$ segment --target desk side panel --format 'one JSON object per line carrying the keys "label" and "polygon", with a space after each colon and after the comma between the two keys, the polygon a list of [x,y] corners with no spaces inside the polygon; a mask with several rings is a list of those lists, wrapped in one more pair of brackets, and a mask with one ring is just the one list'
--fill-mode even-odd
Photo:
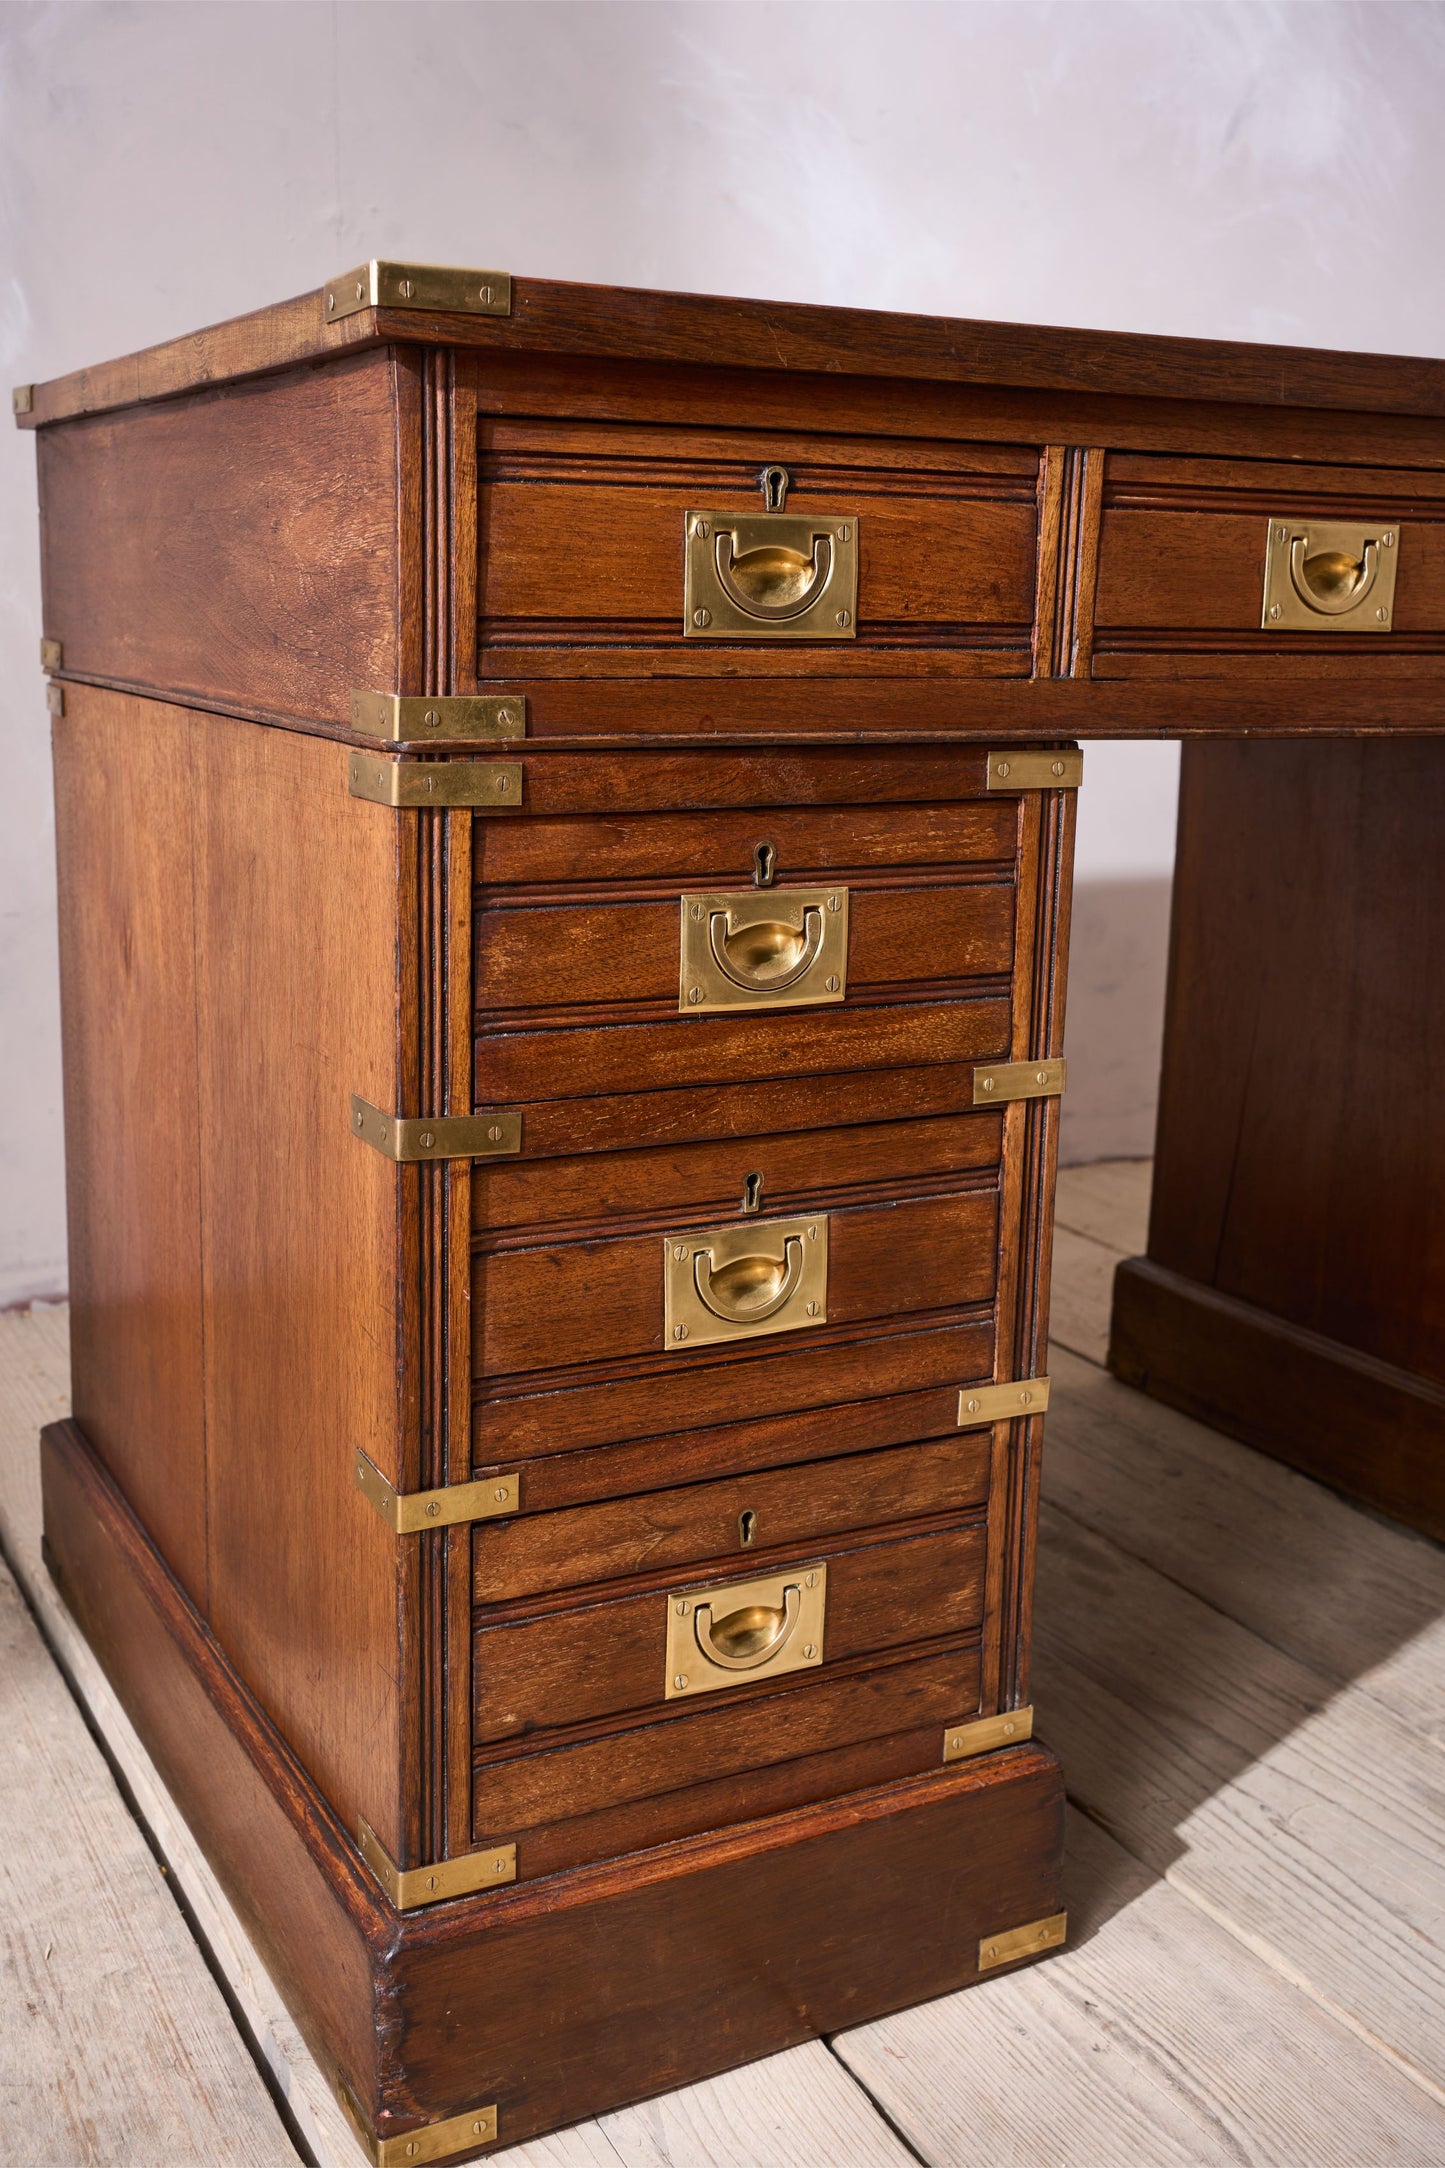
{"label": "desk side panel", "polygon": [[196,856],[198,1098],[202,1149],[211,1630],[243,1679],[350,1827],[362,1813],[396,1855],[399,1844],[407,1588],[412,1556],[357,1491],[353,1469],[358,1447],[398,1483],[410,1395],[406,1351],[415,1328],[403,1249],[415,1169],[401,1169],[351,1135],[350,1093],[387,1108],[402,1103],[402,988],[414,960],[401,898],[411,823],[347,795],[345,751],[329,741],[228,719],[193,717],[199,792]]}
{"label": "desk side panel", "polygon": [[401,475],[416,433],[414,375],[380,350],[42,430],[38,444],[45,633],[62,644],[64,673],[171,697],[260,714],[346,722],[352,687],[400,688],[405,668],[404,597],[415,583]]}
{"label": "desk side panel", "polygon": [[173,709],[76,686],[54,728],[54,747],[74,1417],[193,1602],[204,1611],[207,1600],[200,1242],[200,1157],[195,1108],[195,935],[192,886],[193,748],[185,718]]}

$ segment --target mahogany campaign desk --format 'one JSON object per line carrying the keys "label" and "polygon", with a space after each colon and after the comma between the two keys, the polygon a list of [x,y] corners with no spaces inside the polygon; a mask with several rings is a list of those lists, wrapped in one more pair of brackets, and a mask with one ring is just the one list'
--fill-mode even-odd
{"label": "mahogany campaign desk", "polygon": [[1120,1273],[1113,1359],[1123,1374],[1425,1523],[1440,1524],[1442,1156],[1428,1095],[1445,1050],[1432,991],[1445,691],[1445,365],[648,294],[373,263],[293,302],[15,396],[38,445],[60,872],[75,1415],[44,1438],[47,1557],[378,2163],[446,2159],[525,2137],[1032,1959],[1059,1944],[1060,1771],[1031,1733],[1029,1630],[1078,738],[1189,738],[1152,1254]]}

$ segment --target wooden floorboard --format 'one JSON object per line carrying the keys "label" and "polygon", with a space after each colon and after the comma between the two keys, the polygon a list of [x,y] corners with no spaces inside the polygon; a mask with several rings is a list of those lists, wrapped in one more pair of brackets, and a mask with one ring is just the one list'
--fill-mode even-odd
{"label": "wooden floorboard", "polygon": [[0,2155],[30,2168],[74,2168],[88,2162],[156,2162],[171,2168],[295,2168],[300,2158],[149,1849],[46,1649],[9,1573],[0,1568],[0,1679],[5,1745],[0,1774]]}
{"label": "wooden floorboard", "polygon": [[[497,2156],[511,2168],[876,2168],[908,2161],[1027,2168],[1445,2168],[1445,1626],[1445,1553],[1112,1381],[1102,1370],[1113,1265],[1144,1247],[1149,1169],[1137,1161],[1061,1172],[1034,1693],[1040,1733],[1063,1752],[1071,1793],[1071,1948],[1048,1963],[637,2108]],[[357,2168],[360,2157],[323,2084],[38,1565],[34,1432],[65,1407],[65,1315],[0,1316],[0,1532],[218,1954],[253,2034],[324,2168]],[[132,2154],[83,2150],[64,2168],[103,2168]],[[82,2065],[75,2090],[106,2086],[104,2070]]]}
{"label": "wooden floorboard", "polygon": [[835,2049],[888,2110],[917,2151],[940,2168],[1241,2168],[1436,2168],[1445,2134],[1435,2102],[1076,1811],[1069,1816],[1067,1888],[1071,1945],[1049,1962],[843,2035]]}

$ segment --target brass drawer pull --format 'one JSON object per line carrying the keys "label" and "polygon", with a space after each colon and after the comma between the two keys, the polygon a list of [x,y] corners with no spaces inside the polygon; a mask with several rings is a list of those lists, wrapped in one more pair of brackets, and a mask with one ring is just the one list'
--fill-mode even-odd
{"label": "brass drawer pull", "polygon": [[1400,533],[1397,524],[1304,520],[1276,517],[1269,522],[1262,621],[1263,629],[1384,633],[1391,629]]}
{"label": "brass drawer pull", "polygon": [[828,1217],[819,1213],[803,1220],[755,1221],[664,1237],[664,1332],[667,1351],[678,1354],[708,1344],[827,1324]]}
{"label": "brass drawer pull", "polygon": [[735,1608],[714,1624],[712,1603],[699,1601],[693,1614],[695,1635],[701,1653],[712,1663],[734,1672],[754,1670],[778,1654],[796,1627],[801,1612],[801,1588],[792,1581],[785,1588],[782,1606],[752,1603]]}
{"label": "brass drawer pull", "polygon": [[708,894],[684,894],[681,899],[679,1010],[683,1013],[823,1004],[846,998],[850,895],[846,887],[828,888],[772,888]]}
{"label": "brass drawer pull", "polygon": [[742,1254],[716,1264],[712,1249],[696,1248],[693,1259],[695,1285],[701,1302],[719,1319],[753,1325],[777,1314],[796,1292],[802,1274],[804,1254],[803,1241],[799,1236],[789,1236],[785,1243],[783,1259],[764,1253]]}
{"label": "brass drawer pull", "polygon": [[826,1562],[814,1560],[767,1577],[701,1588],[672,1590],[667,1598],[665,1698],[672,1700],[725,1689],[819,1665],[823,1660],[828,1568]]}
{"label": "brass drawer pull", "polygon": [[[781,517],[767,521],[738,522],[715,532],[714,549],[717,578],[724,592],[740,611],[764,621],[782,622],[796,617],[815,603],[833,568],[832,532],[805,521],[787,520],[788,539],[780,537]],[[744,539],[752,545],[740,549]]]}
{"label": "brass drawer pull", "polygon": [[732,907],[708,913],[709,947],[719,970],[734,984],[745,990],[777,993],[795,985],[816,962],[824,936],[824,919],[821,909],[807,904],[798,915],[800,923],[791,923],[784,905],[778,916],[737,919]]}

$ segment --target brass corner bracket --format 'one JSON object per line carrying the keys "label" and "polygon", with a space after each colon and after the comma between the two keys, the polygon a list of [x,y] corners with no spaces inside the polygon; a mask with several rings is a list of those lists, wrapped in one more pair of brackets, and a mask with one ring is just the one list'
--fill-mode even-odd
{"label": "brass corner bracket", "polygon": [[1049,751],[990,751],[987,757],[986,790],[1016,792],[1038,789],[1077,789],[1082,783],[1082,751],[1077,745]]}
{"label": "brass corner bracket", "polygon": [[959,1391],[958,1424],[960,1428],[982,1427],[998,1422],[1039,1415],[1046,1411],[1049,1403],[1050,1381],[1047,1375],[1026,1380],[964,1387]]}
{"label": "brass corner bracket", "polygon": [[354,1463],[355,1480],[360,1491],[391,1529],[399,1535],[515,1514],[519,1510],[520,1476],[516,1471],[495,1474],[483,1480],[408,1493],[398,1492],[364,1452],[357,1448]]}
{"label": "brass corner bracket", "polygon": [[367,308],[476,315],[511,315],[511,276],[503,272],[401,263],[373,259],[327,282],[321,291],[325,321],[336,322]]}
{"label": "brass corner bracket", "polygon": [[405,696],[394,693],[354,690],[351,695],[351,723],[354,730],[398,745],[411,743],[518,739],[526,736],[527,702],[524,695],[492,696]]}
{"label": "brass corner bracket", "polygon": [[46,637],[40,640],[40,662],[42,670],[49,672],[61,669],[63,665],[63,646],[61,641]]}
{"label": "brass corner bracket", "polygon": [[978,1756],[1004,1747],[1022,1744],[1032,1737],[1034,1712],[1031,1705],[949,1727],[943,1735],[942,1760],[945,1764]]}
{"label": "brass corner bracket", "polygon": [[399,1869],[364,1818],[358,1823],[358,1845],[364,1859],[396,1910],[407,1910],[475,1893],[516,1880],[516,1845],[512,1843],[490,1845],[455,1858],[412,1869]]}
{"label": "brass corner bracket", "polygon": [[497,2104],[488,2104],[447,2119],[387,2138],[378,2138],[371,2129],[353,2091],[344,2078],[337,2077],[339,2102],[372,2168],[419,2168],[497,2141]]}
{"label": "brass corner bracket", "polygon": [[1061,1058],[1032,1062],[1007,1062],[975,1067],[973,1074],[973,1105],[978,1106],[1030,1099],[1061,1096],[1066,1084],[1066,1062]]}
{"label": "brass corner bracket", "polygon": [[348,762],[348,790],[353,797],[400,809],[487,808],[499,811],[521,810],[525,782],[521,763],[479,759],[426,760],[382,758],[373,753],[351,752]]}
{"label": "brass corner bracket", "polygon": [[351,1130],[354,1135],[396,1163],[485,1159],[518,1154],[522,1143],[522,1118],[519,1112],[492,1110],[466,1116],[404,1117],[388,1114],[357,1095],[351,1095]]}
{"label": "brass corner bracket", "polygon": [[986,1937],[979,1943],[978,1970],[982,1972],[1032,1956],[1062,1945],[1066,1939],[1068,1914],[1065,1910],[1001,1934]]}
{"label": "brass corner bracket", "polygon": [[34,387],[31,383],[12,387],[12,413],[17,418],[32,413],[34,404]]}

